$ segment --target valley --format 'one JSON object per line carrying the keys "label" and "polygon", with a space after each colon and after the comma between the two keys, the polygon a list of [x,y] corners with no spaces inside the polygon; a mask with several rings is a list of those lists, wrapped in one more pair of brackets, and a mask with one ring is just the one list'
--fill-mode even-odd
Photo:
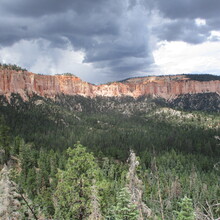
{"label": "valley", "polygon": [[[146,94],[138,97],[119,95],[112,95],[112,84],[107,88],[103,85],[105,91],[110,91],[107,96],[63,93],[57,94],[48,90],[30,90],[32,84],[14,84],[15,73],[10,77],[6,77],[8,84],[1,85],[0,109],[1,119],[0,124],[1,166],[15,158],[17,162],[12,169],[11,179],[19,186],[23,193],[31,202],[31,206],[38,219],[120,219],[122,207],[120,205],[122,200],[127,210],[128,219],[177,219],[183,207],[183,201],[188,200],[187,206],[192,208],[195,219],[203,220],[216,218],[220,216],[219,202],[220,194],[219,180],[220,176],[219,169],[220,150],[219,145],[220,128],[219,101],[219,80],[206,75],[206,80],[199,78],[194,87],[198,92],[188,92],[178,95],[169,95],[169,98],[153,94]],[[147,88],[153,84],[136,85],[142,78],[135,81],[136,88]],[[138,199],[139,203],[130,204],[125,198]],[[75,86],[72,91],[79,87],[84,89],[79,91],[88,91],[84,86],[76,84],[70,84]],[[216,85],[215,90],[208,86],[209,90],[206,89],[206,84]],[[32,81],[36,88],[40,88],[36,84],[39,76]],[[194,83],[195,77],[189,82],[183,82],[183,84]],[[18,72],[18,79],[24,73]],[[140,206],[145,208],[138,208],[138,212],[133,211]],[[44,87],[49,84],[45,80]],[[130,84],[130,79],[124,85]],[[178,83],[173,79],[175,85]],[[132,194],[133,190],[137,193]]]}

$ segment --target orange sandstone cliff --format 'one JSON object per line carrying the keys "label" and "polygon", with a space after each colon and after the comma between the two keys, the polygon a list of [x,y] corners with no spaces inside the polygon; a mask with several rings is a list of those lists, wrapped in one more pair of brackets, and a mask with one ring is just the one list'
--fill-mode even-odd
{"label": "orange sandstone cliff", "polygon": [[106,96],[104,97],[125,96],[137,97],[145,95],[152,95],[156,97],[161,97],[167,99],[171,99],[184,94],[208,93],[212,92],[220,94],[220,80],[198,81],[190,79],[186,75],[147,77],[132,78],[124,81],[100,85],[94,85],[83,81],[79,78],[75,76],[63,75],[42,75],[36,74],[26,71],[18,71],[7,69],[0,69],[0,95],[5,95],[9,97],[12,93],[18,93],[25,99],[29,95],[38,94],[36,95],[52,98],[59,94],[74,95],[81,95],[87,97]]}

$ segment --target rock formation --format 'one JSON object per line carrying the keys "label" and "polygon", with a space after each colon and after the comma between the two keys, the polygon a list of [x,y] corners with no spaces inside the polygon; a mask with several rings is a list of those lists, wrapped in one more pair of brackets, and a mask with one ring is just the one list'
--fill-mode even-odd
{"label": "rock formation", "polygon": [[9,166],[5,165],[4,166],[0,172],[0,219],[3,220],[11,220],[24,219],[24,215],[27,219],[35,219],[30,210],[28,210],[27,206],[24,201],[24,197],[19,192],[17,184],[10,179],[10,175],[11,169]]}
{"label": "rock formation", "polygon": [[136,98],[145,95],[152,95],[155,97],[160,97],[168,100],[173,99],[181,95],[187,94],[210,93],[215,93],[220,94],[220,78],[212,80],[196,80],[192,79],[187,75],[165,76],[156,76],[133,78],[118,82],[100,85],[94,85],[83,81],[79,78],[73,75],[44,75],[36,74],[26,71],[17,71],[5,68],[7,69],[0,69],[0,95],[5,95],[8,97],[13,93],[19,93],[25,100],[29,94],[30,96],[34,94],[45,97],[52,98],[59,94],[72,95],[79,95],[87,97],[94,97],[98,96],[111,97],[130,96]]}

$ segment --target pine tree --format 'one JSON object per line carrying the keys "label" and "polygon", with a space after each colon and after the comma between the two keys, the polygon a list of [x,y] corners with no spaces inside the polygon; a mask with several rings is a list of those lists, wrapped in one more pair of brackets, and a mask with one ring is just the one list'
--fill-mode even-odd
{"label": "pine tree", "polygon": [[17,136],[16,136],[13,141],[12,146],[12,152],[10,152],[14,155],[19,155],[20,147],[22,145],[24,145],[24,141],[21,137]]}
{"label": "pine tree", "polygon": [[41,151],[39,155],[38,164],[39,169],[38,174],[39,184],[39,188],[41,188],[43,190],[50,186],[49,182],[50,166],[50,160],[48,160],[48,156],[47,152]]}
{"label": "pine tree", "polygon": [[137,220],[139,216],[139,212],[136,205],[131,201],[131,196],[128,190],[128,188],[124,187],[126,188],[122,188],[118,195],[117,199],[117,203],[115,207],[113,209],[113,219],[118,220]]}
{"label": "pine tree", "polygon": [[94,186],[94,180],[96,180],[98,176],[98,166],[92,153],[88,153],[85,148],[80,143],[76,144],[74,149],[69,148],[67,152],[69,157],[65,171],[59,171],[58,176],[58,184],[57,189],[55,193],[56,204],[55,205],[55,219],[75,219],[79,220],[86,219],[91,215],[92,201],[91,195],[93,194]]}
{"label": "pine tree", "polygon": [[3,151],[2,163],[6,163],[7,165],[7,163],[10,158],[10,144],[9,127],[7,126],[6,125],[3,117],[0,117],[0,149],[4,150]]}
{"label": "pine tree", "polygon": [[27,144],[23,143],[22,144],[20,147],[19,159],[20,159],[21,166],[20,181],[19,181],[21,185],[23,185],[25,189],[27,186],[27,181],[29,170],[34,168],[35,166],[36,168],[36,163],[34,155],[35,154],[34,149],[33,149],[31,144]]}
{"label": "pine tree", "polygon": [[182,198],[181,202],[179,203],[180,209],[180,211],[177,211],[175,212],[177,216],[176,219],[177,220],[195,220],[194,210],[193,207],[192,200],[189,198],[185,196],[186,197]]}

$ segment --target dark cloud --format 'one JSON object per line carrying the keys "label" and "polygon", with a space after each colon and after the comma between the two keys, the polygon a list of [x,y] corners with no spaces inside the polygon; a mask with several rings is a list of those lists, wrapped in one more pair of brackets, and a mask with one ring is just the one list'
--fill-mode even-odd
{"label": "dark cloud", "polygon": [[[196,44],[201,43],[207,41],[212,30],[219,30],[220,28],[219,22],[220,18],[220,12],[219,14],[220,6],[220,1],[218,0],[206,1],[208,0],[165,0],[149,0],[147,1],[143,0],[142,3],[146,8],[150,7],[152,11],[158,13],[162,19],[158,25],[153,28],[153,32],[160,40],[175,41],[184,41],[189,43]],[[206,20],[206,24],[200,26],[196,24],[195,20],[199,18]]]}
{"label": "dark cloud", "polygon": [[[48,1],[41,0],[37,1],[33,0],[17,0],[16,3],[11,0],[3,0],[1,10],[4,11],[7,27],[0,24],[1,35],[0,40],[0,45],[10,45],[22,39],[28,40],[42,38],[51,42],[50,47],[67,47],[68,43],[76,50],[82,50],[85,54],[84,62],[92,64],[100,68],[107,68],[109,72],[116,71],[120,72],[138,69],[144,65],[138,60],[145,61],[147,67],[149,60],[152,61],[151,57],[151,51],[148,46],[148,36],[149,36],[147,24],[143,24],[146,20],[148,15],[146,10],[138,4],[136,0],[124,1],[111,0],[113,1],[97,0],[93,1],[89,0],[66,0],[62,1],[46,0]],[[132,63],[124,62],[129,59]]]}
{"label": "dark cloud", "polygon": [[[220,0],[214,0],[210,1],[204,0],[122,0],[64,0],[60,1],[48,0],[1,0],[0,5],[0,46],[3,47],[12,45],[17,42],[24,40],[32,41],[39,39],[47,40],[46,47],[68,49],[72,48],[76,51],[83,51],[85,55],[84,59],[84,63],[90,63],[96,68],[103,69],[110,74],[119,74],[123,75],[138,71],[148,71],[154,62],[151,51],[155,48],[152,44],[152,37],[157,37],[157,40],[178,41],[183,41],[195,44],[201,43],[207,40],[212,30],[219,29],[219,16]],[[195,18],[202,18],[207,20],[206,25],[200,26],[195,23]],[[160,20],[154,25],[152,21],[156,12]],[[41,45],[38,40],[37,43],[42,49],[46,45]]]}
{"label": "dark cloud", "polygon": [[188,19],[177,19],[175,20],[170,20],[163,22],[159,25],[154,28],[153,31],[156,36],[161,40],[174,41],[183,41],[194,44],[198,44],[203,42],[206,41],[209,36],[209,31],[207,26],[206,25],[202,26],[198,26],[195,21],[192,21]]}
{"label": "dark cloud", "polygon": [[4,9],[5,10],[11,13],[16,14],[22,16],[37,17],[45,15],[56,14],[57,14],[68,11],[69,9],[73,9],[78,13],[82,14],[83,13],[91,13],[97,10],[98,10],[100,5],[103,6],[103,4],[107,1],[103,0],[92,0],[94,1],[86,0],[64,0],[60,1],[48,0],[37,0],[39,1],[31,0],[16,0],[16,4],[13,0],[2,0],[1,4]]}
{"label": "dark cloud", "polygon": [[214,18],[219,16],[220,2],[219,0],[210,0],[212,1],[204,0],[165,0],[167,1],[161,0],[155,0],[155,7],[160,10],[163,15],[172,19],[181,18],[189,18],[193,19],[198,18],[198,17],[207,19]]}

